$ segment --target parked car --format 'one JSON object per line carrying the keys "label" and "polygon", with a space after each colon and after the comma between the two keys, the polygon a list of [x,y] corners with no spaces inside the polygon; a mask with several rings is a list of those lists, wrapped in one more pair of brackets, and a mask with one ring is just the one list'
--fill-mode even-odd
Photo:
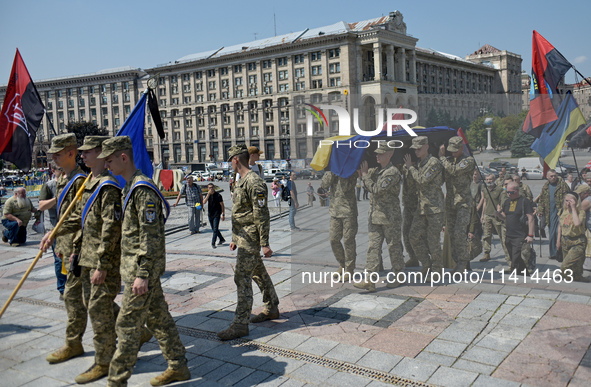
{"label": "parked car", "polygon": [[507,161],[494,161],[489,163],[489,167],[498,171],[501,171],[502,168],[507,168],[507,172],[511,174],[515,173],[516,167],[516,166],[512,164]]}
{"label": "parked car", "polygon": [[569,173],[577,174],[577,170],[575,166],[573,165],[561,163],[562,162],[558,161],[556,166],[555,169],[558,175],[562,177],[566,177]]}
{"label": "parked car", "polygon": [[529,180],[539,180],[543,179],[543,171],[539,169],[526,169],[526,178]]}
{"label": "parked car", "polygon": [[303,169],[296,173],[297,177],[300,179],[309,179],[313,177],[314,173],[314,171],[307,169]]}
{"label": "parked car", "polygon": [[276,173],[274,177],[280,180],[284,177],[288,180],[290,179],[291,171],[284,170],[280,170],[282,171]]}
{"label": "parked car", "polygon": [[327,170],[322,170],[318,171],[314,171],[311,179],[315,179],[319,180],[322,179],[326,171]]}
{"label": "parked car", "polygon": [[499,172],[496,170],[482,166],[478,166],[479,169],[481,174],[482,174],[483,179],[485,179],[487,175],[491,174],[492,173],[495,177],[495,179],[499,177]]}

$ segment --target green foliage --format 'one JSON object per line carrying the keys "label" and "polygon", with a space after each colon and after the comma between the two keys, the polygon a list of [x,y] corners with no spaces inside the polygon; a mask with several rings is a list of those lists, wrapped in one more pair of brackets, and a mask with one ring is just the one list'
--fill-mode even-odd
{"label": "green foliage", "polygon": [[521,111],[517,117],[519,124],[515,132],[511,146],[511,151],[512,157],[525,157],[532,153],[531,146],[536,138],[526,133],[522,130],[523,123],[527,115],[528,111]]}
{"label": "green foliage", "polygon": [[71,122],[67,124],[66,129],[68,133],[75,133],[78,145],[80,147],[83,143],[84,137],[88,135],[97,135],[104,136],[108,135],[108,131],[105,129],[101,129],[95,124],[91,122]]}
{"label": "green foliage", "polygon": [[[108,131],[105,129],[101,129],[95,124],[91,122],[69,122],[66,127],[68,133],[74,133],[76,136],[78,146],[83,145],[84,137],[90,135],[97,135],[104,136],[108,135]],[[88,172],[89,170],[81,159],[79,154],[77,157],[77,163],[84,171]]]}

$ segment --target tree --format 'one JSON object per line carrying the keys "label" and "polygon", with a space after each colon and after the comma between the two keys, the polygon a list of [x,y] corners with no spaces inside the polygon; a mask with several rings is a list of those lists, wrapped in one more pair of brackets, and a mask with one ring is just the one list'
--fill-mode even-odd
{"label": "tree", "polygon": [[535,140],[535,137],[523,132],[522,127],[528,112],[529,111],[521,111],[517,116],[517,122],[519,122],[518,128],[515,132],[513,140],[511,144],[511,151],[512,157],[524,157],[532,152],[531,146]]}
{"label": "tree", "polygon": [[100,129],[97,124],[90,122],[71,122],[67,124],[66,129],[68,133],[74,133],[76,136],[78,146],[82,145],[85,137],[89,135],[100,136],[104,136],[108,135],[108,131],[105,129]]}
{"label": "tree", "polygon": [[[108,135],[108,131],[105,129],[101,129],[95,124],[91,122],[71,122],[67,124],[66,129],[68,133],[74,133],[76,136],[78,148],[82,145],[85,137],[90,135],[99,136],[104,136]],[[83,170],[87,172],[89,171],[81,159],[79,155],[77,155],[77,163]]]}

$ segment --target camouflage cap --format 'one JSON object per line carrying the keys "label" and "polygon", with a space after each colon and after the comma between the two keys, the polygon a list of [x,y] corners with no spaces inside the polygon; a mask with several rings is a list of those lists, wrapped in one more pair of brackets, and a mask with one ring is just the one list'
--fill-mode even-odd
{"label": "camouflage cap", "polygon": [[53,137],[50,149],[46,152],[52,154],[57,153],[67,147],[73,146],[77,146],[76,137],[74,133],[67,133],[69,134],[64,134]]}
{"label": "camouflage cap", "polygon": [[237,145],[230,148],[228,152],[228,161],[229,161],[235,156],[243,153],[247,153],[249,152],[248,149],[245,144],[239,144],[241,145]]}
{"label": "camouflage cap", "polygon": [[111,137],[107,136],[85,136],[83,145],[78,148],[78,150],[90,150],[99,147],[101,147],[103,142]]}
{"label": "camouflage cap", "polygon": [[588,185],[584,183],[583,183],[576,187],[577,188],[573,191],[579,195],[591,191],[591,187]]}
{"label": "camouflage cap", "polygon": [[412,149],[419,149],[423,146],[428,144],[428,138],[425,136],[416,136],[418,137],[414,137],[412,141],[412,145],[409,147]]}
{"label": "camouflage cap", "polygon": [[105,140],[102,144],[102,153],[97,158],[105,158],[117,151],[130,149],[134,148],[132,146],[131,140],[129,136],[119,136],[111,138]]}
{"label": "camouflage cap", "polygon": [[374,152],[377,154],[383,154],[395,150],[387,146],[381,146],[381,147],[378,145]]}
{"label": "camouflage cap", "polygon": [[249,154],[263,154],[263,152],[259,150],[259,148],[255,146],[249,146],[248,149]]}
{"label": "camouflage cap", "polygon": [[450,137],[448,144],[447,151],[452,152],[457,152],[462,149],[463,149],[463,139],[459,136],[455,136],[451,138]]}

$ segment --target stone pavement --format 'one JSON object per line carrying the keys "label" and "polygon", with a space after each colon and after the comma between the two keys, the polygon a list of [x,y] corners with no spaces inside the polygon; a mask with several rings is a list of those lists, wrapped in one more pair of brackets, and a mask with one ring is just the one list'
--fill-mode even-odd
{"label": "stone pavement", "polygon": [[[250,335],[241,340],[220,343],[214,334],[232,321],[236,300],[233,267],[235,256],[226,245],[211,249],[211,230],[205,227],[202,234],[190,236],[186,230],[167,235],[167,271],[162,280],[167,299],[187,350],[192,380],[177,385],[234,386],[378,386],[389,385],[412,386],[588,386],[591,379],[591,284],[555,283],[550,272],[558,267],[555,261],[548,261],[546,242],[537,267],[543,272],[549,268],[549,275],[536,280],[503,276],[498,272],[506,264],[497,238],[493,250],[493,260],[485,263],[474,261],[471,266],[483,281],[436,285],[410,283],[395,289],[388,289],[379,282],[376,294],[359,291],[349,283],[304,283],[304,271],[321,275],[336,268],[328,240],[328,208],[313,207],[300,209],[295,220],[301,231],[290,232],[286,215],[272,222],[271,246],[276,254],[265,262],[280,298],[281,319],[251,325]],[[74,377],[91,366],[94,355],[90,328],[84,339],[85,355],[62,364],[49,365],[44,358],[63,344],[66,313],[56,291],[52,256],[47,253],[33,271],[0,321],[0,373],[2,386],[60,386],[73,384]],[[4,303],[36,253],[39,236],[32,234],[30,243],[18,249],[0,245],[0,302]],[[167,366],[154,339],[142,347],[134,373],[129,382],[130,386],[146,386],[150,378],[162,372]],[[359,232],[357,238],[357,272],[363,271],[367,246],[367,200],[360,203]],[[255,314],[262,307],[261,295],[255,285]],[[221,224],[222,233],[229,242],[229,217]],[[104,379],[90,385],[105,386]]]}

